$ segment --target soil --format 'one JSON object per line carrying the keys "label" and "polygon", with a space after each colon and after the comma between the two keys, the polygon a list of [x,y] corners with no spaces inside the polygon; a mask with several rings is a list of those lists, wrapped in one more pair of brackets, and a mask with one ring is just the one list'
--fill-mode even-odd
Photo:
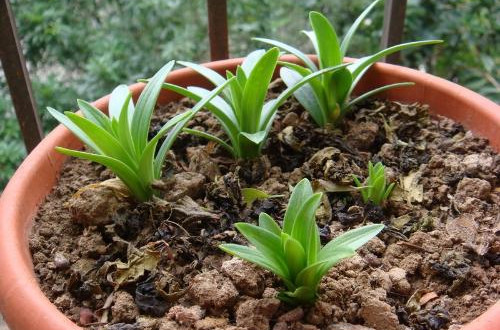
{"label": "soil", "polygon": [[[275,329],[351,329],[455,329],[479,315],[499,299],[500,223],[500,156],[491,150],[486,140],[475,136],[460,125],[446,118],[431,117],[425,105],[372,100],[354,109],[340,128],[318,129],[300,105],[292,98],[281,107],[261,159],[237,162],[218,146],[196,137],[182,133],[169,156],[162,181],[157,184],[158,197],[149,203],[136,204],[107,169],[94,163],[71,158],[64,166],[59,181],[40,208],[33,227],[30,243],[36,275],[44,292],[58,308],[79,325],[92,329],[128,330],[135,329],[163,330],[168,329]],[[281,221],[290,194],[289,187],[304,177],[311,179],[316,190],[325,192],[317,217],[323,244],[345,231],[369,223],[385,223],[386,229],[358,251],[358,255],[335,266],[321,282],[318,301],[312,306],[289,307],[275,297],[283,285],[273,274],[223,253],[217,246],[223,242],[247,243],[232,227],[236,221],[255,222],[259,213],[264,211]],[[384,162],[391,180],[399,184],[384,207],[364,204],[357,193],[338,192],[339,187],[352,184],[352,174],[366,177],[368,160]],[[152,134],[170,117],[193,104],[184,100],[158,108],[153,121]],[[209,113],[201,113],[189,125],[224,137],[218,122]],[[279,197],[256,201],[249,207],[242,199],[240,190],[245,187],[254,187]],[[280,92],[282,85],[278,80],[269,94]]]}

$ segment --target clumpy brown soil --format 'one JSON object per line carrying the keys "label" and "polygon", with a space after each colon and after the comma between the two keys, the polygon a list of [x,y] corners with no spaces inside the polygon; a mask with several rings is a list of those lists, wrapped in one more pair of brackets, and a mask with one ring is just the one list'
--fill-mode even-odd
{"label": "clumpy brown soil", "polygon": [[[374,100],[358,107],[339,129],[318,129],[297,102],[291,99],[280,109],[262,157],[255,161],[235,162],[220,147],[189,135],[181,135],[168,157],[163,180],[157,184],[159,198],[144,204],[133,203],[116,179],[96,184],[113,178],[113,174],[98,164],[72,159],[65,164],[59,182],[42,205],[36,218],[30,243],[36,273],[43,291],[74,322],[92,329],[200,329],[330,329],[454,329],[481,314],[499,298],[499,255],[500,157],[489,148],[486,140],[477,137],[449,119],[429,117],[427,106]],[[289,195],[289,185],[295,185],[303,176],[311,179],[316,189],[325,192],[317,218],[323,244],[345,231],[367,223],[385,223],[387,228],[360,250],[358,255],[339,264],[322,281],[317,302],[312,306],[290,307],[276,299],[276,293],[284,287],[271,273],[222,253],[217,247],[222,242],[247,243],[234,229],[233,223],[239,221],[255,222],[259,213],[264,211],[281,221]],[[365,177],[368,160],[384,162],[390,178],[399,184],[384,208],[364,204],[356,194],[335,191],[342,185],[352,185],[351,173]],[[241,199],[242,187],[252,187],[283,197],[257,201],[249,208]],[[176,112],[184,111],[191,103],[184,101],[160,108],[154,118],[153,131]],[[201,113],[190,125],[224,137],[217,121],[208,113]],[[277,82],[270,93],[276,93],[282,86]]]}

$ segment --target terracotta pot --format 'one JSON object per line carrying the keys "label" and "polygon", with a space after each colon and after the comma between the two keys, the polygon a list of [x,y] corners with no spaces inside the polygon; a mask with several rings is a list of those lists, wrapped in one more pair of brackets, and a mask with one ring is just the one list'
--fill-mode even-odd
{"label": "terracotta pot", "polygon": [[[54,151],[54,146],[63,146],[69,148],[79,148],[82,144],[66,129],[60,125],[48,135],[24,161],[10,181],[0,198],[0,310],[12,330],[46,329],[55,330],[67,330],[79,328],[57,309],[45,296],[40,289],[35,278],[28,243],[30,227],[38,206],[54,185],[62,165],[66,157]],[[384,96],[396,101],[409,102],[418,101],[429,105],[432,112],[447,116],[459,122],[476,133],[489,139],[491,144],[496,150],[500,150],[500,107],[478,94],[445,80],[420,72],[402,67],[385,64],[376,64],[365,77],[360,86],[360,90],[384,84],[411,80],[417,84],[412,87],[400,88],[386,92]],[[465,327],[465,329],[500,329],[500,303],[498,302],[488,311]],[[167,80],[178,85],[196,85],[207,86],[207,81],[189,68],[173,71]],[[227,69],[232,70],[241,62],[240,58],[209,63],[208,66],[222,73]],[[159,102],[164,104],[180,97],[165,91],[160,96]],[[96,101],[94,105],[103,111],[107,111],[109,95]],[[135,84],[130,87],[135,99],[143,89],[144,84]]]}

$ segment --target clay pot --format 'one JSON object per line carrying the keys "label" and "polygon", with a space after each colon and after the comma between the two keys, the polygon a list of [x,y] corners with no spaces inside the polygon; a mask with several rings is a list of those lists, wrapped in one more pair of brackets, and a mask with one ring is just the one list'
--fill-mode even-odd
{"label": "clay pot", "polygon": [[[79,148],[83,145],[64,127],[58,125],[28,156],[18,169],[1,196],[0,203],[0,310],[12,330],[46,329],[55,330],[67,330],[80,328],[57,309],[45,296],[40,289],[33,272],[33,266],[28,246],[28,238],[32,221],[38,206],[56,182],[57,176],[66,157],[56,152],[53,147]],[[488,138],[491,144],[496,150],[500,150],[500,107],[482,96],[448,81],[414,70],[387,64],[376,64],[367,74],[359,87],[360,91],[386,84],[404,81],[414,81],[416,86],[391,90],[382,95],[390,99],[408,103],[417,101],[429,105],[432,112],[454,119],[481,136]],[[463,329],[500,329],[500,302],[497,302],[493,307]],[[181,69],[171,73],[168,78],[170,82],[181,85],[193,85],[208,86],[207,81],[190,69]],[[209,67],[222,73],[227,69],[233,70],[243,59],[232,59],[209,63]],[[179,98],[171,92],[163,91],[158,101],[163,104]],[[103,111],[107,111],[109,95],[96,101],[94,105]],[[145,85],[139,83],[129,87],[136,99]],[[294,57],[286,57],[285,60],[294,61]]]}

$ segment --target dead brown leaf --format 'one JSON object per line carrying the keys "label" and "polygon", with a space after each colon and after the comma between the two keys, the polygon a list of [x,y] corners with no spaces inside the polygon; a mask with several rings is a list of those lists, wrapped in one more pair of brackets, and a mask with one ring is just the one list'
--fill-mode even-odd
{"label": "dead brown leaf", "polygon": [[[107,276],[108,281],[112,283],[115,287],[115,290],[124,285],[135,282],[148,271],[151,272],[156,268],[161,258],[163,250],[167,247],[167,243],[162,241],[152,242],[138,249],[129,244],[129,247],[127,251],[127,262],[125,263],[121,261],[112,262],[108,263],[107,268],[108,273]],[[109,271],[113,269],[115,271]]]}

